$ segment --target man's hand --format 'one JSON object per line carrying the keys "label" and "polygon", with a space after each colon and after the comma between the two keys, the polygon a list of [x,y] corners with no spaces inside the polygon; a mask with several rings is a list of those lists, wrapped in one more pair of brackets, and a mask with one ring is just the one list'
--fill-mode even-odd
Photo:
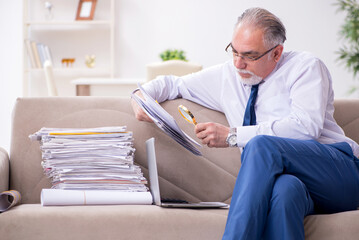
{"label": "man's hand", "polygon": [[198,123],[195,128],[195,132],[197,137],[203,142],[201,143],[206,145],[209,147],[214,147],[221,148],[228,147],[228,144],[226,143],[226,139],[228,135],[230,128],[220,124],[216,123],[209,122],[207,123]]}
{"label": "man's hand", "polygon": [[[131,103],[133,110],[135,114],[136,119],[140,121],[153,122],[152,120],[143,110],[137,103],[134,99],[131,99]],[[135,94],[143,99],[143,96],[139,89],[138,91],[135,92]]]}

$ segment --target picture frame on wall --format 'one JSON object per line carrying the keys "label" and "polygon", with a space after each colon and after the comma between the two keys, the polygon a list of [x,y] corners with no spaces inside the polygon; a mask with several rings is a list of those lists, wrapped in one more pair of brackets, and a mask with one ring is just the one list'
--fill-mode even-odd
{"label": "picture frame on wall", "polygon": [[76,20],[93,20],[96,6],[97,0],[79,0],[79,2],[76,16]]}

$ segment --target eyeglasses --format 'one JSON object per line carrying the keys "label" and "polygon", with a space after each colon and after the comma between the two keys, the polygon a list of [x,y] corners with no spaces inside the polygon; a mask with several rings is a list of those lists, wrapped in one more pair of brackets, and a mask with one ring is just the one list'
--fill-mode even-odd
{"label": "eyeglasses", "polygon": [[251,53],[248,53],[248,55],[243,55],[240,54],[233,48],[232,43],[229,43],[225,49],[226,52],[232,55],[232,57],[237,58],[241,58],[245,61],[256,61],[258,60],[267,54],[272,50],[278,46],[280,44],[278,44],[272,48],[268,50],[262,54],[258,56],[255,56],[249,55]]}

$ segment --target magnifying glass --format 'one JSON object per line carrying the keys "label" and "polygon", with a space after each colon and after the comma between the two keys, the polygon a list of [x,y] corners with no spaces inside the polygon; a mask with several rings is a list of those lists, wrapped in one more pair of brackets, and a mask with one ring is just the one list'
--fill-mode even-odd
{"label": "magnifying glass", "polygon": [[185,106],[181,105],[178,106],[178,111],[179,111],[182,117],[190,123],[195,124],[193,125],[197,125],[197,123],[194,116]]}

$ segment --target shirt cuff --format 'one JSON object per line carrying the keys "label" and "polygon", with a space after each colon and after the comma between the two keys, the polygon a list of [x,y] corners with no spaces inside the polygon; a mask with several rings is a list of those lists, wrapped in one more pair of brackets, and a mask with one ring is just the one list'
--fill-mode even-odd
{"label": "shirt cuff", "polygon": [[237,127],[237,143],[238,147],[244,147],[250,139],[257,135],[257,131],[259,127],[258,125],[254,125],[252,126],[243,126]]}

